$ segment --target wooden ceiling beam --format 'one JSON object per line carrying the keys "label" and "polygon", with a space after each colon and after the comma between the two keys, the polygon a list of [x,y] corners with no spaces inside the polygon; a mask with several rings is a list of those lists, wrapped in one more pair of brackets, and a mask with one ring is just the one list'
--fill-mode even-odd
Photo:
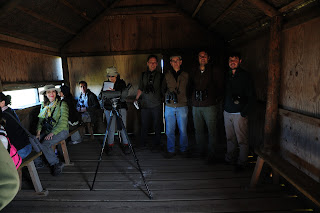
{"label": "wooden ceiling beam", "polygon": [[273,17],[280,14],[277,10],[270,5],[265,2],[266,1],[260,0],[246,0],[249,2],[253,5],[259,9],[263,12],[264,12],[264,14],[270,17]]}
{"label": "wooden ceiling beam", "polygon": [[80,11],[80,10],[76,8],[66,0],[60,0],[61,3],[70,8],[73,12],[77,14],[88,21],[92,21],[92,19],[87,16],[85,11]]}
{"label": "wooden ceiling beam", "polygon": [[292,9],[292,8],[296,7],[302,3],[306,1],[307,0],[296,0],[283,7],[279,9],[280,14],[281,13],[285,13]]}
{"label": "wooden ceiling beam", "polygon": [[197,6],[195,10],[192,15],[192,18],[194,18],[199,11],[203,4],[206,0],[201,0]]}
{"label": "wooden ceiling beam", "polygon": [[17,10],[18,9],[23,12],[43,22],[47,23],[68,33],[71,34],[75,35],[76,33],[76,32],[69,29],[61,25],[54,22],[55,21],[50,20],[47,18],[39,14],[38,14],[31,10],[20,6],[17,6]]}
{"label": "wooden ceiling beam", "polygon": [[113,5],[117,3],[120,0],[116,0],[111,4],[102,12],[91,22],[85,27],[83,28],[82,29],[79,33],[74,36],[63,45],[62,44],[61,51],[63,53],[65,49],[69,47],[74,39],[78,37],[80,37],[88,31],[97,23],[102,20],[109,14],[111,10]]}
{"label": "wooden ceiling beam", "polygon": [[59,45],[56,43],[54,43],[42,40],[38,38],[33,37],[22,33],[16,32],[18,31],[8,30],[10,29],[0,27],[0,30],[1,34],[9,36],[15,38],[21,39],[27,41],[33,42],[42,45],[46,45],[44,46],[55,48],[59,48]]}
{"label": "wooden ceiling beam", "polygon": [[218,23],[230,13],[230,11],[231,11],[235,8],[241,3],[242,3],[243,0],[235,0],[220,16],[212,22],[208,28],[209,30],[213,28]]}

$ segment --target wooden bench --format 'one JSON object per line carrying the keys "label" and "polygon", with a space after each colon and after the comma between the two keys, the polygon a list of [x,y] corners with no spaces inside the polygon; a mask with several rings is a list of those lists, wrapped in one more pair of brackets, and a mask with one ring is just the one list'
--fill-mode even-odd
{"label": "wooden bench", "polygon": [[258,157],[255,168],[252,176],[250,186],[255,187],[257,183],[264,163],[269,164],[273,170],[273,174],[274,182],[278,182],[279,174],[284,178],[298,190],[318,206],[320,207],[320,183],[313,179],[284,159],[278,154],[269,154],[265,153],[260,150],[254,150]]}
{"label": "wooden bench", "polygon": [[26,166],[27,166],[31,179],[32,179],[33,185],[37,194],[45,196],[49,194],[48,190],[44,189],[43,188],[40,180],[38,174],[37,170],[34,164],[34,160],[38,157],[42,155],[42,151],[38,153],[33,151],[24,159],[23,159],[22,163],[18,169],[18,171],[20,182],[20,188],[21,190],[22,180],[22,168]]}
{"label": "wooden bench", "polygon": [[[63,140],[59,142],[52,146],[52,149],[55,150],[57,145],[60,144],[62,149],[65,162],[65,166],[69,166],[74,164],[70,162],[70,159],[67,147],[66,142],[67,141]],[[81,124],[71,131],[69,133],[68,138],[72,136],[71,135],[78,131],[80,131],[83,127],[84,129],[84,125],[83,123]]]}

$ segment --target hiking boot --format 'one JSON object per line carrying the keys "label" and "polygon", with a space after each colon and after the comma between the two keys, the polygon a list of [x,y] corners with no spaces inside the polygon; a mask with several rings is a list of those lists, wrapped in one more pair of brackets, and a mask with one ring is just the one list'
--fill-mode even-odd
{"label": "hiking boot", "polygon": [[130,149],[128,144],[126,144],[123,146],[123,150],[124,154],[128,155],[129,154],[131,153]]}
{"label": "hiking boot", "polygon": [[59,176],[62,172],[64,165],[64,163],[60,162],[58,163],[54,165],[53,164],[52,175],[55,176]]}
{"label": "hiking boot", "polygon": [[111,156],[113,151],[113,146],[108,145],[106,150],[106,154],[109,156]]}

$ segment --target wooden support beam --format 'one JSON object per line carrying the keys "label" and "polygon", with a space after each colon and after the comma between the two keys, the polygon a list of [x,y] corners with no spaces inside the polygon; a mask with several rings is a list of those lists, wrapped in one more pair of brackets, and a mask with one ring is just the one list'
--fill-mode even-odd
{"label": "wooden support beam", "polygon": [[110,13],[112,5],[113,5],[119,1],[120,0],[115,0],[110,6],[101,13],[91,22],[85,27],[83,28],[82,29],[79,33],[74,36],[69,40],[62,46],[61,51],[63,53],[65,49],[69,47],[71,44],[73,39],[80,37],[88,31],[96,24],[101,20],[107,15]]}
{"label": "wooden support beam", "polygon": [[38,14],[31,10],[30,9],[19,6],[17,6],[17,10],[18,9],[23,12],[37,19],[39,19],[39,20],[49,24],[58,28],[70,34],[76,35],[74,34],[76,34],[76,32],[69,29],[61,25],[54,22],[55,21],[50,20],[47,18],[39,14]]}
{"label": "wooden support beam", "polygon": [[56,56],[60,56],[60,54],[61,53],[57,52],[46,50],[41,49],[33,47],[27,46],[20,44],[18,44],[6,41],[1,41],[0,39],[0,46],[8,48],[22,50],[32,52],[44,54],[49,55]]}
{"label": "wooden support beam", "polygon": [[281,13],[285,13],[292,9],[292,8],[296,7],[302,3],[306,1],[307,0],[296,0],[283,7],[279,9],[280,14]]}
{"label": "wooden support beam", "polygon": [[62,63],[63,75],[64,83],[68,86],[70,87],[70,80],[69,75],[68,62],[67,57],[63,56],[62,59]]}
{"label": "wooden support beam", "polygon": [[278,110],[278,103],[280,83],[281,60],[281,56],[280,52],[281,48],[281,34],[282,20],[282,16],[276,16],[272,18],[270,32],[269,54],[268,67],[268,77],[267,98],[266,109],[264,131],[264,148],[267,152],[271,152],[275,148],[277,148],[275,142],[276,126],[277,122]]}
{"label": "wooden support beam", "polygon": [[192,18],[196,17],[195,16],[199,11],[205,1],[206,0],[201,0],[195,10],[192,15]]}
{"label": "wooden support beam", "polygon": [[9,2],[3,5],[0,9],[0,19],[3,16],[7,15],[7,13],[14,9],[14,7],[15,9],[18,4],[19,6],[19,3],[23,0],[11,0],[6,2]]}
{"label": "wooden support beam", "polygon": [[224,18],[235,8],[241,3],[242,3],[243,0],[237,0],[233,2],[219,17],[213,21],[208,28],[209,30],[211,29]]}
{"label": "wooden support beam", "polygon": [[0,27],[0,31],[2,35],[10,36],[11,37],[24,40],[27,41],[33,42],[38,44],[43,45],[54,48],[59,48],[59,44],[46,41],[40,39],[35,37],[30,36],[26,34],[24,34],[5,28]]}
{"label": "wooden support beam", "polygon": [[77,14],[81,17],[91,22],[93,20],[87,16],[85,11],[80,11],[80,10],[76,8],[66,0],[60,0],[61,3],[70,8],[73,12]]}
{"label": "wooden support beam", "polygon": [[246,0],[249,2],[265,13],[266,15],[270,17],[275,17],[273,16],[279,15],[279,12],[274,8],[265,2],[266,1],[260,0]]}

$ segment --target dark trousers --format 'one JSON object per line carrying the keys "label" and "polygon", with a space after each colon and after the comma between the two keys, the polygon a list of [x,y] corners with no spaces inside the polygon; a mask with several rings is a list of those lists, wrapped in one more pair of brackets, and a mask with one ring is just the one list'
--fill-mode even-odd
{"label": "dark trousers", "polygon": [[146,140],[149,129],[151,123],[153,123],[153,128],[155,132],[155,135],[153,140],[153,146],[160,145],[161,139],[161,134],[162,114],[162,108],[160,104],[159,106],[152,108],[147,108],[141,109],[141,137],[140,144],[141,146],[145,146],[146,144]]}

